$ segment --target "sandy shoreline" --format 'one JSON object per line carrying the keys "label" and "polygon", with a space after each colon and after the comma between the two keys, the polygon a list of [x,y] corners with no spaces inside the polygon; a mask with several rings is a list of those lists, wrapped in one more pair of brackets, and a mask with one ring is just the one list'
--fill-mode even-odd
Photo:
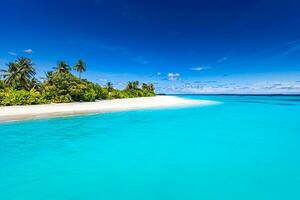
{"label": "sandy shoreline", "polygon": [[0,107],[0,122],[4,122],[11,121],[29,119],[44,118],[53,117],[73,115],[93,113],[103,113],[119,111],[132,110],[145,109],[149,108],[172,107],[181,106],[204,105],[208,105],[216,103],[212,101],[200,100],[193,100],[181,98],[173,96],[157,96],[155,97],[146,97],[140,98],[122,99],[106,100],[94,102],[84,102],[68,103],[52,104],[36,105],[16,106],[12,106]]}

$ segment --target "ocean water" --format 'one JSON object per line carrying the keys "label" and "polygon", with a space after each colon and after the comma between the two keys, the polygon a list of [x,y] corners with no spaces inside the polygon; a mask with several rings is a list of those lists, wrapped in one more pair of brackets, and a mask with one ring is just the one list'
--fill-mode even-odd
{"label": "ocean water", "polygon": [[91,199],[112,200],[126,199],[131,200],[197,200],[201,199],[244,200],[275,200],[300,199],[300,96],[200,96],[182,96],[186,98],[215,100],[221,102],[217,105],[180,108],[144,110],[72,117],[26,121],[0,124],[0,200],[87,200]]}

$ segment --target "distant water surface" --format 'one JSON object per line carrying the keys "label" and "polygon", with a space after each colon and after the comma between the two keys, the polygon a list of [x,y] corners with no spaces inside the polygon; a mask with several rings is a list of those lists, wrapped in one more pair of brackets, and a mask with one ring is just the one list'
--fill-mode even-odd
{"label": "distant water surface", "polygon": [[113,200],[127,199],[132,200],[188,200],[211,199],[234,200],[275,200],[300,199],[300,96],[222,96],[184,95],[185,98],[214,100],[223,103],[216,105],[181,108],[146,110],[38,120],[0,124],[0,200],[85,200],[90,199]]}

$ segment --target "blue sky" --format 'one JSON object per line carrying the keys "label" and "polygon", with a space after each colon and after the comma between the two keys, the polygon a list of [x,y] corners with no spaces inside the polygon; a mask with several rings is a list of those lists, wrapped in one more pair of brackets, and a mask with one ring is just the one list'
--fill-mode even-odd
{"label": "blue sky", "polygon": [[58,60],[64,60],[73,65],[78,58],[86,59],[88,70],[83,76],[103,84],[108,80],[113,82],[116,87],[123,87],[128,80],[137,80],[155,83],[158,92],[177,93],[300,93],[300,1],[294,0],[254,0],[250,1],[216,0],[199,1],[195,0],[166,0],[162,1],[150,0],[42,0],[5,0],[1,2],[0,23],[0,64],[1,68],[5,67],[5,63],[14,59],[18,56],[27,56],[33,59],[38,69],[39,76],[43,76],[44,72],[51,69]]}

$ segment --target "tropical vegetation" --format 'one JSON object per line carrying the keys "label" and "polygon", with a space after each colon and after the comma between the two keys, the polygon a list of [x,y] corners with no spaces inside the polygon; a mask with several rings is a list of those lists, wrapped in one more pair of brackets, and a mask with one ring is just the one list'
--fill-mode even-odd
{"label": "tropical vegetation", "polygon": [[64,61],[59,61],[52,71],[48,71],[43,79],[36,79],[36,73],[35,66],[31,59],[23,57],[19,57],[14,61],[8,63],[6,69],[1,69],[0,84],[0,105],[4,106],[13,105],[26,105],[35,104],[58,103],[63,103],[85,101],[92,101],[108,99],[143,97],[154,96],[155,94],[153,84],[142,83],[141,86],[138,81],[133,81],[128,83],[125,89],[118,89],[114,88],[112,83],[108,82],[105,86],[92,82],[86,79],[82,79],[82,75],[86,70],[86,65],[85,61],[81,59],[74,65],[73,69],[79,73],[78,77],[73,74],[71,66]]}

